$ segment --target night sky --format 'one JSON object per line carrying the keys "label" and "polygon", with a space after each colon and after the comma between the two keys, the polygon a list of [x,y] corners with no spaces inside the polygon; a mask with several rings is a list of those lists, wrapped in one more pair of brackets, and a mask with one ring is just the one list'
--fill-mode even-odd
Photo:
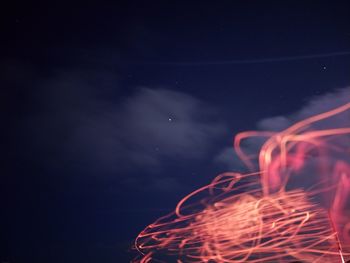
{"label": "night sky", "polygon": [[48,1],[44,4],[31,1],[17,2],[1,9],[1,39],[0,60],[2,159],[0,178],[0,263],[19,263],[128,262],[136,255],[132,248],[133,240],[144,227],[173,209],[179,199],[188,193],[209,182],[220,172],[243,169],[236,159],[231,147],[233,135],[240,131],[265,128],[278,129],[306,114],[350,100],[350,5],[348,1],[115,1],[80,2]]}

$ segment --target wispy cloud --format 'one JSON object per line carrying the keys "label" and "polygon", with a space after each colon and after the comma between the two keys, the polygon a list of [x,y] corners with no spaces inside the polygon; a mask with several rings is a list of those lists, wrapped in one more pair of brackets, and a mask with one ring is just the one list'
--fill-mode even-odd
{"label": "wispy cloud", "polygon": [[[332,109],[342,105],[350,101],[350,88],[344,88],[333,92],[314,97],[302,108],[296,112],[286,116],[277,116],[263,119],[257,122],[257,130],[280,131],[303,119]],[[214,161],[230,170],[238,170],[240,171],[245,170],[243,163],[241,162],[231,146],[221,151],[215,158]],[[350,114],[347,112],[315,124],[314,127],[321,129],[323,128],[338,127],[343,127],[350,121]],[[254,154],[258,152],[264,140],[259,138],[257,139],[249,139],[242,144],[243,151]]]}
{"label": "wispy cloud", "polygon": [[[36,110],[32,110],[29,116],[20,127],[27,130],[30,135],[29,145],[30,151],[43,154],[46,161],[51,158],[58,166],[72,167],[88,171],[98,172],[102,174],[113,174],[120,177],[125,182],[134,182],[126,174],[131,172],[143,174],[152,171],[162,171],[164,161],[180,162],[186,160],[198,160],[207,156],[214,144],[225,132],[225,128],[222,122],[218,121],[218,116],[215,109],[203,101],[188,94],[164,88],[139,87],[127,95],[113,99],[108,95],[113,93],[111,85],[104,87],[104,83],[114,81],[108,74],[94,75],[90,76],[84,72],[74,73],[63,73],[51,78],[37,88],[33,99]],[[164,176],[163,181],[158,182],[155,186],[176,185],[173,178]]]}
{"label": "wispy cloud", "polygon": [[118,171],[124,171],[132,169],[161,169],[163,158],[172,158],[180,161],[186,159],[196,159],[201,158],[206,154],[213,143],[224,131],[223,125],[214,119],[214,112],[208,109],[208,105],[189,95],[182,93],[165,89],[140,88],[132,95],[115,105],[109,104],[99,108],[93,115],[83,116],[82,121],[70,138],[75,148],[84,149],[91,161],[98,162],[107,169]]}

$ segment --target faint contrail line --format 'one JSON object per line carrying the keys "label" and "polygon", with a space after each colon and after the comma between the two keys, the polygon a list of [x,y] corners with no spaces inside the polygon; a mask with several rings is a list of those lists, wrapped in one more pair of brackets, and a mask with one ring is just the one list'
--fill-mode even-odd
{"label": "faint contrail line", "polygon": [[312,59],[319,58],[336,57],[341,56],[346,56],[350,55],[350,51],[345,51],[341,52],[337,52],[317,54],[308,55],[290,56],[270,58],[253,59],[241,60],[230,60],[222,61],[192,62],[188,61],[172,62],[136,62],[132,64],[154,65],[158,65],[181,66],[193,66],[218,65],[249,64],[266,63],[277,62],[292,61]]}

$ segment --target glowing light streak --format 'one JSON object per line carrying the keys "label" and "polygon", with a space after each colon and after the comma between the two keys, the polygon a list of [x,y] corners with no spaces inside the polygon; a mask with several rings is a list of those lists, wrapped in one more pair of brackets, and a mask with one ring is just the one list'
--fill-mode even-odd
{"label": "glowing light streak", "polygon": [[[152,262],[168,262],[170,257],[178,263],[187,262],[290,262],[294,260],[305,262],[340,262],[345,262],[345,257],[350,257],[350,220],[346,208],[350,195],[350,166],[344,157],[336,161],[335,165],[326,165],[320,162],[319,181],[312,188],[287,190],[289,180],[303,171],[307,163],[307,156],[315,152],[321,156],[331,158],[327,153],[334,151],[347,157],[350,149],[342,149],[342,145],[331,144],[334,138],[341,139],[350,134],[350,127],[332,127],[328,129],[317,130],[311,129],[315,123],[345,112],[350,109],[349,103],[335,109],[305,119],[280,132],[260,131],[251,131],[240,133],[235,137],[234,146],[237,153],[250,170],[254,170],[252,159],[241,148],[241,142],[252,137],[262,136],[268,138],[262,146],[258,156],[259,166],[256,173],[242,174],[230,172],[219,175],[208,185],[202,187],[183,198],[176,207],[174,212],[159,219],[141,232],[135,242],[135,247],[142,255],[135,262],[147,263]],[[320,193],[327,196],[330,201],[330,206],[326,207],[314,201]]]}

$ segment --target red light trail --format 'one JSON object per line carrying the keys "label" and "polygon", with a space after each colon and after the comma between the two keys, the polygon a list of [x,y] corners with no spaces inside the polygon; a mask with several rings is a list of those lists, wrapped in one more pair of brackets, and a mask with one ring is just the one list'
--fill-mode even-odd
{"label": "red light trail", "polygon": [[[300,262],[343,262],[350,257],[350,218],[349,214],[350,180],[350,166],[348,162],[350,150],[350,127],[329,127],[323,123],[342,114],[347,114],[350,121],[350,103],[334,109],[311,117],[301,121],[280,132],[260,131],[249,131],[238,134],[234,141],[234,148],[242,160],[252,172],[244,175],[230,172],[219,175],[209,184],[189,194],[179,202],[174,212],[159,219],[141,232],[134,243],[141,255],[134,262],[148,263],[153,262],[175,262],[179,263],[190,262]],[[254,158],[242,151],[241,142],[254,136],[267,137],[257,157],[258,167],[254,167]],[[317,181],[312,187],[294,186],[295,181],[302,181],[305,176],[311,177],[316,174]],[[318,165],[308,166],[314,159]],[[315,128],[319,125],[324,128]]]}

